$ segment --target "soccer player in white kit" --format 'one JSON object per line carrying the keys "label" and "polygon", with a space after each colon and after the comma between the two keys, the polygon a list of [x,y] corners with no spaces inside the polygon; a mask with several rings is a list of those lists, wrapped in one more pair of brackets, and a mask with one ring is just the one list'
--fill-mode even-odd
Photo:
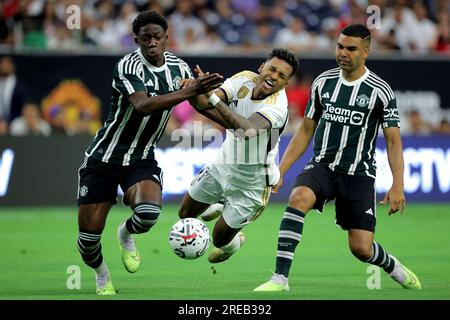
{"label": "soccer player in white kit", "polygon": [[[239,249],[245,240],[244,234],[240,231],[245,225],[249,224],[259,217],[268,202],[272,186],[278,182],[280,175],[275,159],[278,152],[278,140],[288,120],[288,100],[284,89],[298,68],[298,61],[295,55],[287,49],[275,48],[258,70],[259,74],[249,71],[242,71],[227,79],[222,86],[214,91],[190,100],[199,112],[227,128],[226,138],[217,157],[203,168],[192,182],[182,202],[179,212],[179,218],[197,217],[212,205],[216,206],[219,201],[223,201],[220,217],[214,226],[213,237],[214,250],[209,254],[208,260],[213,264],[226,260]],[[197,66],[195,70],[199,76],[204,74]]]}

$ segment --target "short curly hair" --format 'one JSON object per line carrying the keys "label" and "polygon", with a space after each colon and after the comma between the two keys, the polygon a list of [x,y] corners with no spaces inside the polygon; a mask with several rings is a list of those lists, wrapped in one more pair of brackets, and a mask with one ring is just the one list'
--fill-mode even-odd
{"label": "short curly hair", "polygon": [[160,25],[163,29],[166,32],[168,28],[168,24],[166,19],[158,13],[155,11],[147,10],[149,11],[144,11],[138,14],[138,15],[134,20],[132,24],[133,32],[136,36],[138,36],[139,30],[143,27],[149,24],[153,24]]}
{"label": "short curly hair", "polygon": [[295,54],[289,50],[285,48],[274,48],[270,54],[268,56],[267,61],[268,61],[275,57],[284,61],[288,63],[292,68],[292,72],[290,76],[293,76],[296,72],[298,68],[299,64],[298,60]]}

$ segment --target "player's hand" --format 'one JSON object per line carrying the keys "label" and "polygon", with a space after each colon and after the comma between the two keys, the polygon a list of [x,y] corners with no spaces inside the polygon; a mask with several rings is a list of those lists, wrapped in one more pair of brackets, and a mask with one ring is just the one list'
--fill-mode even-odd
{"label": "player's hand", "polygon": [[194,72],[196,73],[197,77],[209,74],[209,72],[203,72],[199,65],[196,65],[194,68]]}
{"label": "player's hand", "polygon": [[[206,72],[206,73],[201,69],[199,65],[197,65],[194,67],[194,71],[197,77],[206,76],[204,75],[209,75],[209,72]],[[205,93],[205,95],[208,99],[210,95],[211,95],[213,90],[210,91]]]}
{"label": "player's hand", "polygon": [[283,177],[280,176],[280,178],[276,185],[273,187],[271,192],[274,193],[278,193],[279,190],[283,184]]}
{"label": "player's hand", "polygon": [[187,88],[192,87],[196,84],[195,79],[182,79],[180,82],[180,89],[184,89]]}
{"label": "player's hand", "polygon": [[394,214],[399,211],[402,213],[406,205],[406,202],[404,194],[403,187],[399,186],[393,185],[390,189],[386,194],[384,198],[380,203],[383,205],[389,202],[390,207],[389,210],[389,215]]}
{"label": "player's hand", "polygon": [[216,89],[222,85],[223,81],[223,76],[217,73],[212,73],[214,74],[205,74],[196,78],[195,80],[194,91],[195,95],[197,95],[204,94],[208,92]]}

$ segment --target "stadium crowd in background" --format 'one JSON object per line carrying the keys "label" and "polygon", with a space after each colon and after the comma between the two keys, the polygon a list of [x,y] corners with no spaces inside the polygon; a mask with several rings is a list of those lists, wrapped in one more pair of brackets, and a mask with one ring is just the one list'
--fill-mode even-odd
{"label": "stadium crowd in background", "polygon": [[[340,29],[352,22],[366,22],[368,15],[366,8],[370,5],[377,5],[381,10],[381,29],[373,29],[372,52],[385,53],[399,52],[405,55],[420,56],[426,54],[450,55],[450,0],[332,0],[323,1],[301,0],[139,0],[132,1],[120,0],[7,0],[0,2],[0,48],[14,48],[24,50],[62,51],[78,52],[121,53],[135,48],[134,36],[130,26],[132,21],[141,10],[152,9],[168,17],[170,24],[167,49],[177,54],[201,55],[234,54],[245,55],[264,52],[275,46],[287,47],[300,56],[308,52],[318,52],[333,53],[337,35]],[[65,116],[61,110],[40,105],[42,121],[50,122],[52,134],[72,135],[87,134],[93,135],[98,128],[100,121],[94,107],[88,112],[82,108],[75,120],[72,113]],[[449,134],[450,113],[430,123],[428,110],[421,110],[419,105],[409,105],[403,111],[402,134]],[[296,79],[292,79],[286,90],[288,96],[290,120],[286,132],[294,132],[300,123],[308,100],[312,75],[299,73]],[[176,109],[166,129],[166,135],[179,127],[193,131],[193,121],[202,121],[205,129],[218,126],[192,111],[187,101],[184,106]],[[81,10],[81,29],[69,30],[66,25],[67,9],[71,5],[77,5]],[[9,127],[12,119],[0,113],[0,135],[11,133]],[[19,116],[26,102],[37,103],[28,97],[21,100],[20,107],[14,106],[14,117]],[[14,68],[12,60],[5,58],[3,63],[8,70],[8,63]],[[0,74],[0,90],[4,89],[5,77]]]}
{"label": "stadium crowd in background", "polygon": [[[374,30],[374,49],[379,51],[386,50],[398,50],[403,52],[420,54],[432,52],[450,54],[450,4],[448,0],[333,0],[323,1],[303,0],[177,0],[138,0],[134,1],[118,0],[65,0],[61,1],[43,0],[8,0],[0,2],[0,44],[31,48],[40,48],[64,50],[105,48],[109,50],[127,51],[135,45],[130,24],[139,11],[150,9],[155,10],[169,17],[171,24],[168,48],[182,54],[185,50],[190,53],[200,52],[205,53],[204,48],[208,48],[208,54],[227,51],[239,53],[247,51],[265,51],[273,46],[286,46],[295,51],[300,52],[315,50],[333,51],[338,30],[351,22],[365,22],[367,17],[366,7],[376,4],[381,10],[381,29]],[[77,5],[81,10],[81,29],[69,30],[66,26],[67,13],[66,8],[71,5]]]}

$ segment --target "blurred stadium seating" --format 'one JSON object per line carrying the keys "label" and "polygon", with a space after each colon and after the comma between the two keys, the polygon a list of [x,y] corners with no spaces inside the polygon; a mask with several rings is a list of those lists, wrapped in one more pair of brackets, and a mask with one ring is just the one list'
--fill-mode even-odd
{"label": "blurred stadium seating", "polygon": [[[31,53],[46,56],[75,55],[112,55],[119,56],[134,49],[135,45],[131,28],[131,23],[139,11],[150,9],[155,10],[166,16],[169,21],[169,39],[168,50],[183,56],[207,56],[262,57],[274,46],[290,47],[300,58],[317,56],[332,59],[336,38],[340,29],[351,22],[368,22],[376,11],[374,7],[379,9],[379,23],[374,25],[371,58],[435,60],[450,61],[450,3],[444,0],[413,1],[405,0],[330,0],[326,1],[304,0],[178,0],[131,1],[119,0],[7,0],[0,3],[0,54],[25,55]],[[400,111],[403,117],[404,134],[450,134],[450,104],[437,92],[412,88],[413,93],[405,89],[397,92],[402,105]],[[44,119],[52,125],[53,133],[78,134],[93,134],[106,112],[107,97],[88,86],[79,90],[86,90],[86,96],[99,96],[101,112],[92,100],[89,106],[76,111],[74,106],[70,115],[63,115],[55,109],[49,110],[43,104],[43,99],[52,92],[31,93],[26,99],[40,105]],[[289,88],[292,121],[289,128],[292,132],[301,119],[311,78],[318,75],[301,66],[300,79]],[[79,25],[69,29],[68,21],[74,12],[71,8],[79,8]],[[0,133],[8,133],[7,125],[14,119],[0,116]],[[182,124],[172,121],[167,130],[172,130]],[[80,87],[87,84],[82,74]],[[18,65],[19,79],[24,70]],[[20,110],[15,110],[14,118],[20,115]],[[29,88],[35,84],[24,82]]]}
{"label": "blurred stadium seating", "polygon": [[[300,52],[333,50],[335,37],[341,28],[351,22],[366,22],[367,18],[373,12],[370,6],[376,5],[380,11],[380,28],[374,30],[373,48],[379,51],[399,51],[404,53],[423,54],[432,52],[450,54],[450,39],[449,4],[444,0],[413,1],[403,0],[330,0],[326,1],[304,0],[177,0],[130,1],[120,0],[65,0],[61,1],[35,0],[5,0],[0,5],[0,44],[16,48],[76,51],[92,51],[122,52],[134,47],[131,22],[140,10],[153,9],[168,17],[170,24],[170,50],[188,54],[204,52],[203,48],[208,47],[208,54],[225,53],[243,54],[264,51],[274,45],[284,45]],[[69,30],[66,26],[67,18],[71,11],[68,7],[74,5],[80,7],[80,29]]]}

